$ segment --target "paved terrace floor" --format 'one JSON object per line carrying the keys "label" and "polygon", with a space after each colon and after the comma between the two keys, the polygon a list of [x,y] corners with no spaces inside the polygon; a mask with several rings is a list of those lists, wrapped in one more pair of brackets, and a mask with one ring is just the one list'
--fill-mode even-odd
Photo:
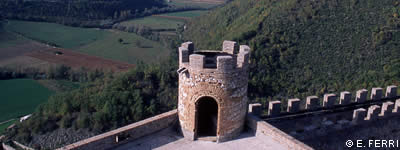
{"label": "paved terrace floor", "polygon": [[231,141],[220,143],[213,142],[209,141],[192,141],[184,139],[181,135],[174,131],[170,127],[154,134],[146,136],[121,146],[114,149],[117,150],[270,150],[286,150],[287,148],[281,145],[277,142],[271,138],[267,137],[260,138],[255,136],[249,132],[245,132],[240,135],[237,139]]}

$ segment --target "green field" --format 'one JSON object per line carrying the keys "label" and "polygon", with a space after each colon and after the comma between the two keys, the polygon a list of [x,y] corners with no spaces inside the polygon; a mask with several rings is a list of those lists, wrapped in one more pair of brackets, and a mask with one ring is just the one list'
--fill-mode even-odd
{"label": "green field", "polygon": [[127,21],[121,22],[121,25],[127,26],[134,25],[141,25],[149,27],[153,29],[175,29],[179,26],[183,24],[184,24],[184,20],[174,19],[157,17],[155,16],[151,16],[147,17],[129,20]]}
{"label": "green field", "polygon": [[21,36],[15,34],[11,32],[10,32],[0,29],[0,48],[6,48],[14,46],[25,43],[27,41],[28,41],[27,39]]}
{"label": "green field", "polygon": [[[163,47],[160,43],[146,39],[133,33],[130,33],[112,30],[105,38],[96,41],[80,48],[77,51],[88,54],[110,59],[117,60],[134,64],[138,61],[142,61],[146,63],[150,63],[157,62],[162,58],[166,58],[169,52],[168,49]],[[121,44],[118,40],[123,39],[123,41]]]}
{"label": "green field", "polygon": [[1,96],[0,103],[0,122],[32,113],[37,106],[41,103],[47,100],[50,95],[54,93],[54,92],[44,87],[34,80],[26,79],[17,79],[13,80],[0,80],[0,98]]}
{"label": "green field", "polygon": [[[99,29],[70,27],[52,23],[20,21],[12,20],[5,24],[5,32],[10,33],[10,32],[19,33],[28,38],[45,43],[47,42],[52,43],[64,48],[96,56],[134,64],[138,61],[142,61],[148,63],[156,62],[160,58],[164,58],[168,56],[169,50],[163,47],[160,43],[146,39],[133,33],[129,33],[112,30],[105,30]],[[24,39],[23,37],[13,34],[6,34],[5,38],[13,39],[14,43],[21,43],[29,39]],[[169,25],[172,27],[176,26],[177,21],[172,21],[173,23],[166,21],[160,21]],[[2,45],[7,46],[13,45],[13,43],[3,41],[0,41],[0,49]],[[123,40],[123,42],[119,42],[119,38]],[[162,18],[158,20],[169,20]]]}
{"label": "green field", "polygon": [[12,20],[5,24],[5,30],[14,32],[19,33],[28,38],[43,42],[49,42],[57,45],[61,47],[71,49],[79,47],[87,44],[102,38],[108,33],[98,29],[92,29],[71,27],[65,26],[59,24],[39,22],[20,21]]}
{"label": "green field", "polygon": [[200,16],[208,12],[209,11],[200,10],[196,10],[194,11],[185,11],[177,12],[162,14],[164,16],[168,16],[183,17],[193,18],[194,17]]}
{"label": "green field", "polygon": [[207,8],[205,9],[210,8],[220,5],[221,4],[209,3],[197,3],[190,0],[171,0],[171,2],[167,4],[173,7],[192,7]]}
{"label": "green field", "polygon": [[[151,16],[140,18],[125,21],[120,23],[121,25],[126,26],[133,26],[131,25],[138,26],[144,26],[149,27],[156,30],[163,29],[175,29],[185,23],[185,18],[191,18],[195,17],[200,16],[208,12],[209,11],[199,10],[196,10],[192,11],[186,11],[176,12],[170,13],[158,14],[158,16]],[[185,17],[183,18],[173,18],[174,17]],[[161,16],[166,16],[165,18]],[[171,18],[167,18],[167,17],[171,17]]]}

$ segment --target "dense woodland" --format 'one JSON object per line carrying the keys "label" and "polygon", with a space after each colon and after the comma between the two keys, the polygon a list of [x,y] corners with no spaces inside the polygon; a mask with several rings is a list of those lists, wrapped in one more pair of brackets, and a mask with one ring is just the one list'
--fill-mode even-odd
{"label": "dense woodland", "polygon": [[277,0],[235,0],[224,7],[208,14],[188,24],[188,30],[185,31],[186,39],[195,41],[197,48],[220,48],[223,40],[234,40],[242,44],[247,44],[252,48],[251,55],[251,67],[249,89],[249,95],[251,99],[264,102],[271,99],[286,100],[293,97],[304,98],[311,95],[321,95],[330,92],[338,93],[343,90],[354,91],[363,88],[370,88],[374,86],[379,86],[383,87],[392,84],[399,85],[400,77],[400,17],[399,19],[400,9],[399,1],[393,0],[320,0],[316,1],[290,0],[281,1]]}
{"label": "dense woodland", "polygon": [[164,4],[164,0],[28,0],[2,0],[0,3],[0,15],[8,19],[16,19],[32,21],[39,21],[54,22],[66,25],[86,27],[95,27],[110,28],[113,23],[132,18],[145,16],[157,13],[169,12],[174,11],[190,9],[195,9],[193,8],[180,8],[170,7]]}
{"label": "dense woodland", "polygon": [[[391,84],[399,85],[400,77],[400,20],[399,16],[400,6],[398,1],[390,0],[363,0],[323,0],[315,1],[293,0],[234,0],[226,6],[218,9],[189,23],[188,28],[184,33],[185,40],[191,40],[195,42],[198,49],[214,49],[221,48],[222,40],[234,40],[242,44],[247,44],[252,48],[251,55],[249,94],[251,101],[264,102],[268,100],[277,99],[285,100],[294,97],[303,98],[310,95],[320,95],[330,92],[338,93],[343,90],[354,91],[360,88],[370,88],[374,86],[385,86]],[[7,133],[8,139],[13,138],[23,142],[28,142],[33,134],[50,132],[58,128],[85,128],[97,133],[106,131],[176,108],[177,96],[176,52],[174,52],[168,62],[160,62],[160,64],[148,65],[140,64],[129,72],[116,76],[104,76],[74,91],[58,94],[51,97],[47,103],[40,106],[34,113],[32,118],[20,124],[15,128]],[[175,49],[181,41],[174,41]]]}

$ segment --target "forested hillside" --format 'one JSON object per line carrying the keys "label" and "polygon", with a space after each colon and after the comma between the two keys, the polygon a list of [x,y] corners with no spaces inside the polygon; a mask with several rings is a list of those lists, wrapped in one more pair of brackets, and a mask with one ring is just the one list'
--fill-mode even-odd
{"label": "forested hillside", "polygon": [[234,40],[242,44],[249,44],[252,49],[251,56],[251,68],[249,88],[250,98],[265,101],[267,97],[280,99],[284,99],[296,97],[303,98],[312,94],[319,95],[330,92],[339,92],[343,90],[353,91],[362,88],[369,88],[373,86],[385,86],[391,84],[399,84],[400,78],[400,6],[398,0],[320,0],[316,1],[300,0],[235,0],[227,5],[189,23],[185,32],[185,38],[196,43],[197,48],[221,48],[222,40]]}
{"label": "forested hillside", "polygon": [[[78,89],[69,92],[59,93],[50,97],[47,102],[39,106],[33,114],[31,118],[21,123],[17,123],[16,127],[8,131],[6,135],[8,139],[13,139],[24,143],[36,149],[53,149],[58,148],[66,144],[70,144],[78,140],[82,140],[84,134],[94,135],[132,123],[176,108],[177,98],[177,88],[176,63],[172,62],[164,62],[172,65],[168,66],[162,65],[151,65],[139,64],[133,69],[128,72],[116,76],[106,75],[93,82],[89,82],[83,85]],[[62,141],[49,138],[42,138],[41,137],[57,137]],[[61,131],[69,130],[69,133],[58,133]]]}
{"label": "forested hillside", "polygon": [[152,13],[165,11],[169,8],[163,8],[166,7],[163,0],[28,0],[2,0],[0,3],[0,15],[10,19],[18,19],[34,21],[42,21],[55,22],[68,25],[81,26],[100,26],[98,25],[106,26],[117,20],[123,20],[129,18],[152,14]]}

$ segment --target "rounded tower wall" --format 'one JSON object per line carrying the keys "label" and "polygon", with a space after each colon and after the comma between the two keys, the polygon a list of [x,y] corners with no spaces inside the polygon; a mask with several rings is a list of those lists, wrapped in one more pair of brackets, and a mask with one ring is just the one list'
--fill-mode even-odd
{"label": "rounded tower wall", "polygon": [[[217,133],[216,133],[217,141],[226,141],[238,135],[242,129],[244,125],[247,108],[248,62],[249,53],[250,49],[246,46],[240,46],[240,49],[238,53],[233,50],[226,48],[222,51],[194,51],[194,46],[192,42],[183,43],[179,49],[180,67],[178,70],[179,76],[179,90],[178,111],[181,127],[185,137],[193,140],[197,137],[196,133],[198,124],[197,115],[197,109],[196,104],[203,96],[211,97],[218,103]],[[223,44],[229,43],[230,48],[234,48],[239,47],[234,45],[230,41]],[[188,62],[180,60],[187,60],[188,57]],[[192,47],[192,51],[188,49]],[[188,55],[183,55],[187,52]]]}

